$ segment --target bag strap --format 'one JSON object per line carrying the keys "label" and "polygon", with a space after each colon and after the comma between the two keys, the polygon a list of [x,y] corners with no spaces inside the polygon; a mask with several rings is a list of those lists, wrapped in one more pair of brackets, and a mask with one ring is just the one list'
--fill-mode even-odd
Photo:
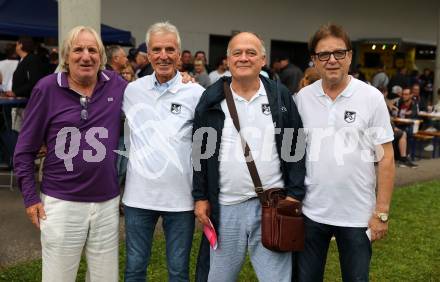
{"label": "bag strap", "polygon": [[244,150],[244,155],[248,169],[254,185],[255,191],[260,200],[263,201],[263,189],[261,181],[251,152],[247,142],[242,135],[240,128],[240,125],[237,112],[234,101],[233,96],[229,84],[225,81],[223,85],[226,101],[233,123],[240,136],[241,143]]}

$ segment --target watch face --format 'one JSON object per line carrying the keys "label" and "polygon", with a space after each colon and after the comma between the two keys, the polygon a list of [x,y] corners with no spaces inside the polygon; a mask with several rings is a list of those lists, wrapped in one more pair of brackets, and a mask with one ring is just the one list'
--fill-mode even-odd
{"label": "watch face", "polygon": [[381,221],[383,222],[387,222],[388,220],[388,215],[386,214],[380,214],[379,216]]}

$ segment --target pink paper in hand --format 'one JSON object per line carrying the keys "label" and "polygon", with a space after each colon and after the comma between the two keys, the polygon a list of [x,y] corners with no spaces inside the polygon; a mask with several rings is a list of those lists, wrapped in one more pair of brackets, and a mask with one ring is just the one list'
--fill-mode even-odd
{"label": "pink paper in hand", "polygon": [[210,244],[211,247],[215,250],[216,250],[218,246],[217,241],[217,237],[216,232],[211,222],[212,221],[209,221],[209,225],[204,225],[203,227],[203,231]]}

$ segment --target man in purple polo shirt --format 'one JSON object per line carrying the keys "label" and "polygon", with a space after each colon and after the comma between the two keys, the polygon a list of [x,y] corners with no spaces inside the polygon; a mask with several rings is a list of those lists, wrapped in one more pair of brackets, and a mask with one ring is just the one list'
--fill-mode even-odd
{"label": "man in purple polo shirt", "polygon": [[[42,281],[75,281],[76,275],[82,252],[84,247],[88,266],[87,281],[118,281],[118,235],[119,217],[118,213],[119,189],[115,164],[116,154],[112,151],[117,149],[119,135],[122,98],[127,83],[116,73],[103,71],[106,61],[104,47],[97,33],[89,27],[79,26],[72,29],[63,44],[61,52],[61,64],[63,72],[50,75],[40,80],[34,88],[26,110],[24,122],[15,151],[14,164],[19,186],[22,192],[27,213],[32,222],[41,232],[42,256],[43,263],[42,274]],[[47,145],[47,151],[40,194],[37,193],[34,175],[34,159],[42,144]]]}

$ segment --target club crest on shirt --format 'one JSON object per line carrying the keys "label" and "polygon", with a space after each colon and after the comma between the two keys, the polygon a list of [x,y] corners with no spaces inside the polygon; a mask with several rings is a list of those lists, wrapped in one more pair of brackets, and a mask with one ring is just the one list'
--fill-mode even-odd
{"label": "club crest on shirt", "polygon": [[176,103],[172,103],[171,106],[171,110],[170,108],[171,113],[176,114],[180,114],[181,110],[181,105]]}
{"label": "club crest on shirt", "polygon": [[269,104],[261,104],[262,113],[266,115],[270,115],[271,113],[270,107]]}
{"label": "club crest on shirt", "polygon": [[344,119],[347,123],[351,123],[355,121],[356,117],[356,112],[352,111],[345,111],[344,118]]}

